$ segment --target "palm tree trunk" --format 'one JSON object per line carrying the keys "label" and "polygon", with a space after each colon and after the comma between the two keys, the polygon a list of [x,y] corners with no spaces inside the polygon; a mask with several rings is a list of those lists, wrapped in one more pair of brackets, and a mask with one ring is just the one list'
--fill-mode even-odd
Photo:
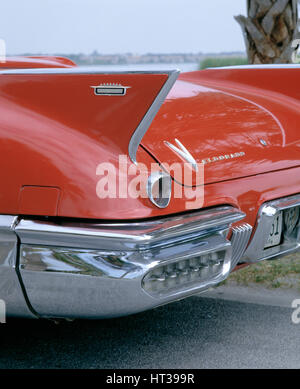
{"label": "palm tree trunk", "polygon": [[287,63],[291,63],[294,54],[300,42],[294,41],[300,38],[300,34],[298,28],[298,15],[297,0],[247,0],[247,9],[248,17],[240,15],[235,17],[242,29],[246,46],[249,63],[258,64]]}

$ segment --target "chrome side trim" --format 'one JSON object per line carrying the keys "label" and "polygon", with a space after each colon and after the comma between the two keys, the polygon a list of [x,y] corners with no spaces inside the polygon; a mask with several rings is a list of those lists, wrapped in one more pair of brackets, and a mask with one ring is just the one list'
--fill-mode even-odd
{"label": "chrome side trim", "polygon": [[129,150],[128,148],[130,158],[133,163],[136,163],[136,154],[140,143],[145,134],[164,101],[179,75],[180,71],[178,70],[174,70],[166,72],[169,76],[166,82],[153,102],[149,109],[131,137],[129,145]]}
{"label": "chrome side trim", "polygon": [[300,194],[283,198],[268,202],[262,205],[258,213],[255,233],[242,259],[245,262],[254,263],[266,259],[274,258],[294,252],[300,249],[300,220],[299,220],[294,232],[291,236],[286,236],[283,229],[283,241],[280,245],[265,249],[265,246],[273,223],[276,216],[279,212],[293,207],[300,206]]}
{"label": "chrome side trim", "polygon": [[18,278],[16,271],[17,259],[17,236],[13,231],[18,219],[16,216],[4,215],[0,215],[0,299],[5,301],[7,315],[12,316],[35,317],[32,312],[28,308]]}
{"label": "chrome side trim", "polygon": [[252,232],[252,226],[247,223],[243,224],[232,228],[232,238],[231,236],[232,251],[231,270],[233,270],[235,266],[236,266],[243,255],[246,249],[248,243],[250,239]]}
{"label": "chrome side trim", "polygon": [[260,65],[243,65],[219,67],[213,67],[209,69],[220,70],[231,70],[256,69],[300,69],[300,65],[298,64],[265,64]]}
{"label": "chrome side trim", "polygon": [[157,70],[142,71],[138,70],[128,71],[103,71],[103,66],[97,66],[85,67],[77,66],[79,67],[61,68],[38,68],[16,69],[10,69],[0,70],[0,75],[21,74],[92,74],[107,75],[114,74],[112,75],[123,74],[169,74],[171,70],[163,70],[155,71]]}

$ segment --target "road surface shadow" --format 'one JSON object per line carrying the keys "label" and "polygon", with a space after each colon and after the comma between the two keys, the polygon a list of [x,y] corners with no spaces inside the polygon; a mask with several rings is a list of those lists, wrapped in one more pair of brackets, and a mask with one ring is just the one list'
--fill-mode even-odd
{"label": "road surface shadow", "polygon": [[291,320],[292,309],[244,303],[195,296],[153,310],[127,317],[105,320],[77,320],[73,322],[63,322],[57,325],[45,320],[8,319],[7,323],[0,325],[0,368],[213,368],[256,368],[300,367],[300,325],[293,324]]}

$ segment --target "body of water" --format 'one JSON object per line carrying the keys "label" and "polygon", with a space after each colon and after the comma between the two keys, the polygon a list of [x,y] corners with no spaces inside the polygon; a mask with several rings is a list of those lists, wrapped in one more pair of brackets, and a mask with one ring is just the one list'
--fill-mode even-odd
{"label": "body of water", "polygon": [[178,69],[182,72],[187,72],[192,71],[199,70],[199,63],[161,63],[155,64],[151,63],[149,64],[137,64],[115,65],[97,65],[97,69],[98,68],[104,71],[154,71],[169,70]]}

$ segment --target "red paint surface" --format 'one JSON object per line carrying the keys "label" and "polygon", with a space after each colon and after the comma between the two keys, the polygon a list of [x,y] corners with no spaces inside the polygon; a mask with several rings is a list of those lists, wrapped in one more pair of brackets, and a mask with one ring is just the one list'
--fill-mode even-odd
{"label": "red paint surface", "polygon": [[[119,154],[127,154],[130,137],[166,80],[168,75],[136,74],[93,75],[73,74],[24,75],[10,74],[0,76],[0,155],[1,169],[0,214],[18,214],[21,210],[28,214],[45,213],[30,204],[30,193],[19,210],[19,195],[23,186],[52,187],[58,188],[61,194],[57,210],[57,216],[96,219],[136,219],[162,216],[186,211],[186,199],[172,199],[167,209],[158,209],[147,198],[129,199],[100,199],[95,192],[99,178],[96,174],[96,169],[100,162],[109,162],[118,167]],[[300,74],[300,70],[279,70],[207,71],[182,74],[151,126],[142,143],[153,156],[162,162],[181,162],[178,156],[165,147],[163,141],[168,140],[173,144],[175,136],[188,148],[197,160],[239,151],[245,151],[243,158],[213,163],[205,168],[205,195],[204,208],[231,203],[247,213],[246,221],[254,225],[258,208],[263,202],[296,193],[300,193],[299,96],[295,80]],[[95,96],[91,87],[102,82],[118,82],[130,87],[124,97]],[[137,160],[149,166],[154,159],[140,147]],[[264,148],[259,142],[261,136],[269,145]],[[281,88],[277,80],[283,80]],[[118,171],[117,180],[123,174]]]}
{"label": "red paint surface", "polygon": [[76,65],[74,62],[67,58],[61,57],[50,56],[46,57],[42,56],[31,56],[29,57],[7,57],[6,62],[0,62],[0,70],[9,69],[18,69],[41,68],[52,68],[75,67]]}
{"label": "red paint surface", "polygon": [[57,216],[60,195],[60,191],[58,188],[50,187],[26,186],[21,188],[19,202],[18,214],[23,215],[38,215],[53,216]]}

